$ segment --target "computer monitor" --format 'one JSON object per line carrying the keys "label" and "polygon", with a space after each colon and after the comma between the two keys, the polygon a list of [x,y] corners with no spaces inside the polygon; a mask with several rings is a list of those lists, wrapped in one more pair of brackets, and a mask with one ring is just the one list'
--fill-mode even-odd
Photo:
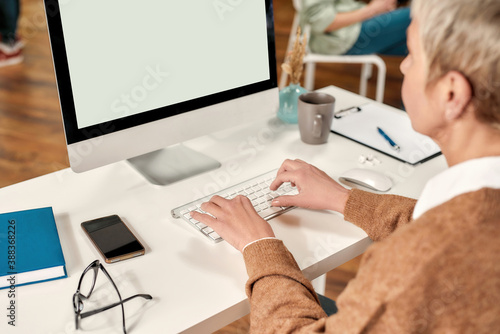
{"label": "computer monitor", "polygon": [[[44,0],[70,165],[74,171],[81,172],[127,159],[135,163],[151,182],[163,184],[218,166],[217,162],[203,159],[181,146],[171,146],[190,139],[271,116],[276,110],[278,99],[272,0],[201,0],[179,1],[149,0]],[[183,175],[153,175],[166,171],[170,172],[173,167]],[[185,167],[193,169],[186,172]],[[170,163],[170,168],[163,163]]]}

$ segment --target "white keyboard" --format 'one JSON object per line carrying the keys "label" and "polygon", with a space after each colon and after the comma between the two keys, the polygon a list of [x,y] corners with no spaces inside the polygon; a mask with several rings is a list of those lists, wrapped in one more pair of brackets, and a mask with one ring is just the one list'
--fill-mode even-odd
{"label": "white keyboard", "polygon": [[276,176],[277,170],[276,169],[228,188],[204,197],[197,200],[174,209],[170,212],[174,218],[180,218],[187,222],[194,227],[213,242],[219,242],[223,240],[218,234],[209,227],[191,217],[190,214],[193,211],[205,212],[201,209],[201,204],[208,201],[212,196],[217,195],[229,199],[236,197],[238,195],[243,195],[249,198],[257,212],[264,220],[269,220],[294,208],[295,207],[271,207],[271,201],[275,198],[282,195],[293,195],[298,194],[297,189],[288,183],[283,184],[275,191],[271,191],[269,188]]}

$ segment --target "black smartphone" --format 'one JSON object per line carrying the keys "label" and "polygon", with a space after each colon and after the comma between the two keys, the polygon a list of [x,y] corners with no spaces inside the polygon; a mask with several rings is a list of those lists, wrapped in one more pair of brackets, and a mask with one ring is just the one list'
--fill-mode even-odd
{"label": "black smartphone", "polygon": [[103,257],[106,263],[112,263],[120,261],[145,254],[145,250],[143,246],[120,218],[117,214],[105,217],[99,218],[84,222],[81,225],[87,235]]}

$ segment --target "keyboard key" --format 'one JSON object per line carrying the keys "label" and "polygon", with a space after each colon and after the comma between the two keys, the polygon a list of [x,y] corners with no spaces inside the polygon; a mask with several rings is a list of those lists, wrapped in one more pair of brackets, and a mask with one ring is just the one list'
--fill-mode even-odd
{"label": "keyboard key", "polygon": [[202,230],[206,227],[207,227],[206,225],[200,222],[198,222],[194,225],[200,230]]}
{"label": "keyboard key", "polygon": [[280,207],[269,207],[264,210],[262,210],[259,212],[257,213],[263,218],[265,218],[269,216],[280,212],[284,210]]}
{"label": "keyboard key", "polygon": [[215,232],[213,232],[208,235],[213,241],[218,242],[224,240]]}
{"label": "keyboard key", "polygon": [[269,208],[270,207],[267,203],[263,203],[259,205],[260,212],[261,211],[263,211]]}
{"label": "keyboard key", "polygon": [[279,188],[276,192],[279,196],[284,195],[288,192],[284,189],[282,188]]}
{"label": "keyboard key", "polygon": [[202,229],[203,233],[208,234],[212,233],[213,232],[215,231],[211,228],[207,226],[208,227],[206,227]]}

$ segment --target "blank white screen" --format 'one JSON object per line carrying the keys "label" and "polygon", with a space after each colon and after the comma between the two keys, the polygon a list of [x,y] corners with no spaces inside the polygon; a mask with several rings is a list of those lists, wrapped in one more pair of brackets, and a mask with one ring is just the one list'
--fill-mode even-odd
{"label": "blank white screen", "polygon": [[181,1],[159,0],[73,0],[61,5],[61,15],[78,126],[82,128],[184,101],[269,79],[265,1],[223,0],[197,0]]}

